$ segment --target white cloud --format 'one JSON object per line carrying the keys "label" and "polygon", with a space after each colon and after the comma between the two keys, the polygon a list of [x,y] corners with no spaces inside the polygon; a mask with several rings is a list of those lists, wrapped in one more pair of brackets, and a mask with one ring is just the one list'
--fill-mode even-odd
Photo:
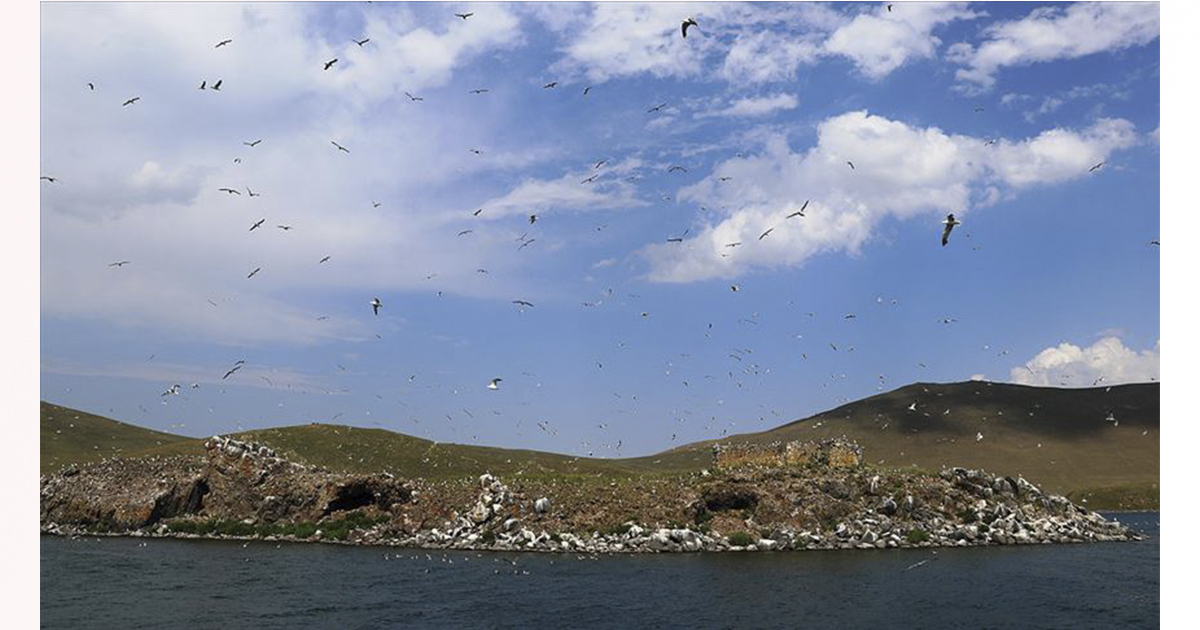
{"label": "white cloud", "polygon": [[1142,382],[1160,379],[1160,343],[1156,342],[1152,348],[1140,351],[1126,347],[1119,338],[1111,336],[1101,339],[1089,347],[1083,348],[1067,342],[1044,349],[1023,365],[1012,369],[1010,375],[1012,381],[1020,384],[1087,387]]}
{"label": "white cloud", "polygon": [[819,41],[813,41],[770,31],[765,30],[739,34],[729,49],[717,75],[733,84],[751,84],[788,81],[792,80],[799,66],[814,63],[819,60],[821,51]]}
{"label": "white cloud", "polygon": [[768,115],[778,111],[793,109],[798,106],[799,100],[794,94],[780,93],[774,95],[759,97],[745,97],[736,100],[726,107],[715,111],[698,113],[696,117],[701,118],[713,116],[736,117],[759,117]]}
{"label": "white cloud", "polygon": [[[948,212],[962,213],[997,201],[1005,188],[1010,193],[1031,185],[1057,182],[1086,175],[1089,167],[1112,152],[1138,141],[1131,122],[1104,118],[1082,131],[1053,129],[1024,140],[1001,140],[988,147],[983,139],[947,133],[935,127],[922,128],[857,111],[826,119],[818,127],[816,145],[807,151],[793,152],[782,135],[770,136],[760,154],[730,159],[718,165],[709,177],[680,191],[677,198],[717,209],[714,223],[692,229],[696,236],[680,244],[659,243],[646,246],[642,252],[650,264],[649,278],[654,281],[677,282],[734,277],[756,267],[794,266],[819,253],[839,250],[856,255],[876,224],[884,218],[929,217],[931,238],[940,234],[939,217]],[[807,204],[804,218],[784,218]]]}
{"label": "white cloud", "polygon": [[1023,19],[993,24],[985,30],[986,41],[977,46],[961,42],[950,47],[950,58],[967,67],[957,70],[956,77],[964,82],[968,91],[987,89],[995,84],[997,74],[1002,68],[1055,60],[1074,58],[1105,51],[1118,50],[1151,42],[1159,36],[1159,4],[1150,2],[1105,2],[1101,3],[1075,3],[1065,7],[1038,7]]}
{"label": "white cloud", "polygon": [[[646,205],[635,196],[635,188],[624,178],[641,167],[641,159],[629,158],[602,169],[590,168],[582,170],[569,171],[557,179],[526,178],[504,195],[492,199],[484,203],[480,219],[492,220],[517,215],[554,212],[628,208]],[[594,176],[596,180],[589,182],[583,181]]]}
{"label": "white cloud", "polygon": [[866,77],[875,80],[882,78],[912,59],[926,59],[934,57],[941,40],[932,34],[933,29],[952,21],[975,18],[979,15],[968,10],[963,3],[905,3],[896,6],[891,12],[882,6],[872,12],[862,13],[832,33],[824,45],[824,52],[848,57]]}

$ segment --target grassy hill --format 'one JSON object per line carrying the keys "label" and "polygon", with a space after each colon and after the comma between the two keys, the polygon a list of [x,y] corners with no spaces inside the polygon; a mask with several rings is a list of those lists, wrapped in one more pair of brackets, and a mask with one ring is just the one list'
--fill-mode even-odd
{"label": "grassy hill", "polygon": [[116,455],[133,457],[159,453],[191,452],[202,453],[202,440],[146,429],[100,416],[48,403],[43,401],[41,405],[40,452],[40,468],[43,473],[54,471],[67,464],[89,462]]}
{"label": "grassy hill", "polygon": [[[929,470],[958,465],[1025,477],[1049,491],[1066,494],[1095,508],[1152,508],[1158,505],[1159,435],[1159,385],[1155,383],[1084,389],[1039,388],[996,383],[970,382],[946,384],[918,383],[852,403],[763,432],[730,436],[720,442],[757,442],[849,436],[864,446],[869,464],[885,467],[914,467]],[[320,424],[245,431],[238,437],[267,443],[292,459],[333,469],[366,472],[385,470],[397,475],[444,479],[475,475],[485,470],[504,475],[571,477],[579,479],[695,471],[710,466],[712,440],[699,442],[647,457],[620,459],[588,459],[536,451],[441,443],[384,430]],[[202,454],[202,440],[148,430],[102,417],[42,403],[41,471],[54,471],[66,463],[90,461],[114,454],[129,456],[180,453]],[[1117,423],[1105,420],[1111,412]]]}
{"label": "grassy hill", "polygon": [[[862,445],[871,464],[938,470],[946,466],[982,467],[990,472],[1024,476],[1049,491],[1065,494],[1074,500],[1089,499],[1088,505],[1125,508],[1157,506],[1159,463],[1159,383],[1078,389],[1047,388],[983,382],[943,384],[918,383],[858,401],[763,432],[730,436],[721,442],[767,442],[777,440],[814,439],[845,435]],[[675,450],[684,452],[709,451],[712,440],[686,445]],[[1111,412],[1116,422],[1106,421]]]}

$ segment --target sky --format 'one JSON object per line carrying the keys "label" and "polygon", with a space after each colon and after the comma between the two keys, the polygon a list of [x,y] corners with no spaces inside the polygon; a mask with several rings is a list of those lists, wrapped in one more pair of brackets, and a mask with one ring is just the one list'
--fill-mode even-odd
{"label": "sky", "polygon": [[[379,427],[437,440],[610,457],[644,455],[691,441],[769,428],[911,382],[981,380],[1070,387],[1159,379],[1159,7],[1156,3],[764,4],[45,3],[41,5],[41,171],[41,256],[41,398],[144,426],[192,436],[320,421]],[[961,222],[942,247],[943,219],[952,212]],[[679,25],[690,15],[699,23],[682,38]]]}

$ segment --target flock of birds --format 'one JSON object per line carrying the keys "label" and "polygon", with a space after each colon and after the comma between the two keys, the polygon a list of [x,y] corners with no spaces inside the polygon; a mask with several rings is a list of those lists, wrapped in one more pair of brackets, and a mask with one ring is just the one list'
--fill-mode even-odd
{"label": "flock of birds", "polygon": [[[771,371],[769,367],[764,367],[748,361],[754,350],[748,348],[738,348],[728,354],[732,359],[744,364],[741,368],[741,374],[737,377],[732,369],[727,373],[740,390],[744,384],[738,377],[760,376]],[[950,212],[942,222],[941,243],[943,247],[948,246],[953,229],[963,223]],[[685,40],[693,29],[701,32],[699,23],[691,17],[687,17],[680,23],[680,34]],[[600,170],[608,163],[609,159],[601,159],[594,164],[594,169],[598,172],[580,181],[581,185],[592,184],[601,174]],[[246,366],[246,361],[242,359],[233,364],[218,380],[224,382]],[[785,222],[794,219],[804,219],[810,200],[806,200],[800,208],[784,217]],[[210,84],[208,79],[202,80],[198,89],[218,91],[222,89],[223,79],[219,78]],[[180,395],[183,388],[177,383],[167,388],[160,396],[165,400]],[[596,307],[615,296],[611,287],[604,296],[597,300],[583,302],[583,307]],[[384,304],[378,295],[368,302],[373,316],[378,317]],[[534,303],[523,299],[515,299],[510,302],[520,310],[533,309]],[[485,385],[488,391],[499,391],[504,378],[494,377]],[[534,243],[537,238],[529,238],[527,232],[516,240],[521,244],[517,247],[518,251]],[[217,190],[231,196],[242,196],[242,188],[222,187]],[[334,139],[329,142],[336,152],[349,154],[351,150]],[[537,427],[548,434],[558,434],[547,421],[539,421]],[[665,240],[669,243],[682,244],[690,230],[685,230],[680,236],[673,236]],[[253,232],[263,227],[267,218],[259,218],[250,224],[248,231]],[[647,109],[648,114],[660,113],[669,104],[664,102],[654,105]],[[688,170],[684,165],[672,165],[665,171],[669,174],[678,172],[687,174]],[[340,59],[335,57],[323,63],[323,71],[332,71]],[[246,148],[253,149],[261,144],[264,140],[259,138],[241,142]],[[757,325],[758,312],[749,317],[740,319],[739,323],[749,325]],[[123,101],[120,107],[129,107],[139,102],[141,97],[135,95]],[[107,264],[113,268],[121,268],[131,264],[131,260],[122,259]],[[219,49],[234,44],[233,38],[225,38],[216,43],[215,48]],[[61,180],[57,176],[43,175],[40,179],[50,184],[59,184]],[[369,36],[361,39],[352,39],[352,43],[362,48],[372,41]],[[246,275],[246,279],[255,278],[263,269],[262,265],[257,265]],[[531,213],[526,216],[529,227],[535,225],[539,220],[539,214]],[[761,241],[770,236],[777,226],[772,226],[760,234],[757,240]],[[404,91],[405,96],[413,103],[424,101],[424,98]],[[594,456],[595,452],[588,441],[580,441],[589,456]],[[262,192],[254,192],[248,185],[245,189],[246,196],[250,198],[262,196]],[[472,19],[475,13],[454,13],[457,18],[464,20]],[[469,92],[474,95],[481,95],[489,92],[489,88],[476,88]],[[558,85],[558,81],[551,81],[542,85],[542,89],[555,89]],[[285,232],[294,229],[290,224],[276,224],[276,228]],[[883,375],[879,375],[879,380],[876,389],[882,392],[886,380]],[[1089,169],[1089,174],[1104,167],[1105,162],[1101,161]],[[458,232],[458,237],[465,237],[473,233],[474,229],[465,229]],[[741,242],[726,243],[725,248],[730,250],[742,246]],[[939,320],[943,324],[951,324],[957,321],[954,317],[946,317]],[[325,264],[331,260],[332,255],[326,254],[316,264]],[[720,435],[727,435],[736,422],[730,422]],[[675,363],[668,361],[666,365],[666,374],[670,375]],[[853,160],[845,160],[849,169],[856,170]],[[478,217],[485,210],[481,208],[471,213],[473,217]],[[851,313],[844,316],[846,320],[856,319],[858,315]],[[91,92],[97,88],[95,83],[90,82],[86,85]],[[590,93],[594,86],[586,86],[583,91],[584,96]],[[839,352],[839,347],[832,342],[828,343],[834,352]],[[259,378],[274,386],[267,376],[260,374]],[[733,284],[730,288],[732,292],[740,291],[739,285]],[[613,441],[618,452],[622,441],[618,439]],[[771,414],[776,417],[782,417],[778,410],[772,409]],[[650,315],[648,311],[641,311],[640,316],[645,319]],[[708,374],[703,377],[711,381],[716,379],[715,375]],[[479,268],[476,273],[488,274],[487,269]],[[838,379],[838,374],[830,374],[831,382]],[[378,208],[382,202],[372,201],[373,207]],[[482,149],[470,149],[477,155],[482,153]],[[854,346],[848,346],[845,352],[854,352]],[[200,387],[199,383],[193,383],[191,388],[196,390]],[[1117,423],[1111,416],[1107,419],[1116,427]],[[599,369],[603,369],[603,362],[595,361]],[[426,276],[427,280],[434,278],[437,274],[433,273]],[[982,440],[984,436],[980,432],[976,437],[977,441]],[[684,387],[690,387],[690,381],[683,380]],[[897,299],[892,299],[890,303],[894,306],[898,305]],[[415,380],[416,374],[409,377],[409,384]],[[602,445],[608,448],[613,448],[613,442]],[[619,399],[623,398],[617,391],[612,394]],[[731,177],[720,177],[722,182],[732,179]],[[879,304],[883,304],[884,300],[882,296],[877,299]],[[677,432],[672,434],[672,441],[677,440]],[[807,353],[802,353],[800,358],[807,360]],[[241,157],[233,159],[235,163],[241,163]],[[1149,244],[1157,246],[1159,240],[1154,240]],[[891,12],[894,6],[889,4],[886,9]],[[915,401],[909,411],[916,411]],[[208,300],[209,305],[216,306],[215,302]],[[681,354],[680,358],[688,358],[688,354]],[[720,253],[724,258],[732,254]],[[918,363],[919,367],[926,367],[925,363]],[[683,422],[683,417],[679,414],[678,421]],[[712,429],[713,425],[706,425],[705,429]],[[809,312],[808,317],[814,317],[815,313]],[[988,145],[994,144],[995,140],[989,140]],[[637,298],[636,294],[628,294],[632,298]],[[705,337],[710,339],[710,333],[706,332]],[[472,417],[470,410],[463,411]],[[976,112],[982,111],[982,107],[977,107]],[[1028,371],[1033,372],[1032,368],[1025,366]],[[846,375],[841,373],[840,378],[845,379]],[[1008,354],[1007,349],[999,355]],[[636,401],[638,396],[632,396],[632,400]],[[624,347],[626,343],[622,342],[619,347]],[[326,315],[317,319],[327,319]],[[708,327],[711,332],[712,326],[711,322]],[[804,335],[794,335],[802,339]],[[595,228],[601,231],[603,226]],[[598,427],[605,428],[603,423]],[[524,375],[533,376],[529,372]],[[844,398],[838,402],[849,400]],[[343,414],[338,414],[333,420]],[[760,416],[761,421],[766,416]],[[338,366],[344,371],[344,367]]]}

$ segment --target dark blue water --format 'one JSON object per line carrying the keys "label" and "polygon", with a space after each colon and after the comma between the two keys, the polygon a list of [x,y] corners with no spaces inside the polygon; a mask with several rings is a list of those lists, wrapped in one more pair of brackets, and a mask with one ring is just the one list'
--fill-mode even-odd
{"label": "dark blue water", "polygon": [[618,628],[1078,628],[1157,627],[1159,623],[1159,513],[1117,514],[1122,522],[1148,535],[1143,542],[926,550],[832,551],[614,556],[585,559],[572,555],[430,552],[342,546],[171,540],[41,537],[41,619],[43,627],[103,628],[367,628],[390,627],[470,628],[591,627]]}

